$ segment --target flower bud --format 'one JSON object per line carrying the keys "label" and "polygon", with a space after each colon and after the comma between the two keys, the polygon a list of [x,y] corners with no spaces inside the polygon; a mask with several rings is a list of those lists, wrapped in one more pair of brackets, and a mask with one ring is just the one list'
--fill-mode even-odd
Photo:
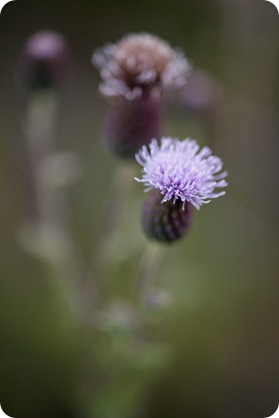
{"label": "flower bud", "polygon": [[135,153],[144,145],[149,143],[152,138],[160,135],[161,128],[162,112],[161,102],[160,98],[146,94],[130,102],[124,98],[120,98],[111,104],[105,121],[104,132],[104,139],[108,147],[122,158],[134,158]]}
{"label": "flower bud", "polygon": [[171,243],[183,237],[188,230],[191,222],[192,214],[192,206],[188,202],[184,203],[179,199],[174,203],[169,201],[162,203],[162,195],[157,190],[153,190],[148,196],[145,201],[142,209],[141,220],[143,228],[147,236],[151,239],[161,242]]}
{"label": "flower bud", "polygon": [[57,87],[64,81],[68,74],[70,63],[69,52],[65,39],[59,34],[52,31],[41,31],[36,33],[27,40],[21,56],[20,67],[21,72],[20,76],[23,82],[29,89],[34,90]]}
{"label": "flower bud", "polygon": [[217,82],[207,73],[201,70],[194,70],[190,76],[187,84],[181,88],[177,98],[180,105],[192,113],[197,115],[204,114],[208,112],[215,107],[219,100],[221,96],[221,89]]}

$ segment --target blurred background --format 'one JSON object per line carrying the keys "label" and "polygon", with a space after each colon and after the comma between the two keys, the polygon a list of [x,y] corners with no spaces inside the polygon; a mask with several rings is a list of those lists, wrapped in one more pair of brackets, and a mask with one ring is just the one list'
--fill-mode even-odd
{"label": "blurred background", "polygon": [[[3,410],[14,418],[127,418],[131,417],[262,418],[273,414],[279,403],[279,314],[278,217],[279,201],[278,186],[279,80],[279,16],[273,4],[260,0],[167,0],[63,1],[15,0],[3,8],[0,18],[0,185],[1,194],[0,213],[0,397]],[[148,31],[182,48],[197,71],[185,89],[167,103],[165,133],[183,139],[188,136],[208,145],[222,158],[229,173],[227,195],[195,212],[193,225],[187,237],[164,251],[164,257],[156,273],[155,284],[172,295],[173,304],[152,313],[145,337],[146,348],[134,345],[123,330],[110,332],[77,325],[61,289],[43,257],[34,250],[37,238],[29,234],[26,245],[26,223],[32,220],[33,213],[25,135],[22,128],[26,102],[14,79],[19,55],[28,37],[42,28],[58,31],[65,37],[71,50],[72,70],[62,90],[57,117],[56,151],[73,153],[81,164],[79,180],[62,192],[69,209],[69,226],[83,258],[89,263],[93,249],[98,247],[98,231],[107,194],[118,163],[101,142],[101,122],[106,111],[106,102],[98,93],[99,74],[91,65],[92,51],[109,42],[114,42],[128,32]],[[144,197],[140,185],[131,185],[129,197],[124,203],[117,230],[110,248],[106,248],[111,263],[99,271],[101,286],[111,300],[120,301],[107,316],[134,327],[129,305],[130,290],[137,273],[141,250],[146,240],[140,228],[139,213]]]}

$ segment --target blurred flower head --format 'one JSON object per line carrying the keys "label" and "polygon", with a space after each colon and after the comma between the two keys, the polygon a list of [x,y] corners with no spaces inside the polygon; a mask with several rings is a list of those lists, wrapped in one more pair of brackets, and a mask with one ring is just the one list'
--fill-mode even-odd
{"label": "blurred flower head", "polygon": [[100,90],[103,95],[109,97],[123,97],[128,100],[132,100],[141,96],[146,92],[150,92],[160,94],[165,91],[169,91],[179,88],[185,84],[190,69],[190,65],[182,52],[174,49],[165,41],[156,36],[145,33],[129,34],[125,36],[117,43],[108,45],[103,48],[96,51],[93,55],[93,64],[99,69],[103,81],[100,85]]}
{"label": "blurred flower head", "polygon": [[58,86],[63,82],[68,74],[70,63],[69,53],[67,44],[62,35],[53,31],[41,31],[36,33],[27,40],[21,55],[20,68],[21,73],[20,76],[26,86],[33,90]]}
{"label": "blurred flower head", "polygon": [[184,210],[187,202],[199,209],[202,204],[210,202],[211,199],[219,197],[225,194],[225,191],[215,192],[215,188],[221,188],[227,186],[227,182],[223,179],[227,176],[227,172],[221,172],[223,165],[222,161],[219,157],[211,155],[212,153],[211,149],[207,147],[201,149],[195,140],[187,139],[180,141],[176,138],[162,138],[160,146],[155,138],[148,147],[144,145],[136,155],[136,159],[139,164],[143,166],[142,175],[141,179],[135,178],[138,182],[142,182],[146,187],[146,191],[156,188],[163,196],[162,203],[172,200],[174,203],[178,201],[182,201],[182,207]]}

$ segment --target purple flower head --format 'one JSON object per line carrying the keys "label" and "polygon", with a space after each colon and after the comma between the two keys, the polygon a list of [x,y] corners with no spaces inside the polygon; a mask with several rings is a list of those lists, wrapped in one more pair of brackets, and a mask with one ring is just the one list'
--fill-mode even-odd
{"label": "purple flower head", "polygon": [[182,201],[184,210],[187,201],[198,209],[203,203],[209,203],[212,198],[216,198],[225,194],[226,191],[214,192],[214,188],[221,188],[227,186],[227,182],[223,179],[229,174],[226,172],[220,172],[223,165],[222,161],[219,157],[211,155],[212,151],[209,147],[200,148],[195,140],[187,139],[180,141],[176,138],[167,138],[163,137],[159,146],[157,139],[153,139],[148,147],[144,146],[141,149],[136,155],[136,159],[139,164],[143,166],[142,170],[143,174],[141,179],[135,178],[136,181],[144,183],[147,192],[153,188],[158,189],[163,196],[161,203],[173,200],[174,204],[178,200]]}

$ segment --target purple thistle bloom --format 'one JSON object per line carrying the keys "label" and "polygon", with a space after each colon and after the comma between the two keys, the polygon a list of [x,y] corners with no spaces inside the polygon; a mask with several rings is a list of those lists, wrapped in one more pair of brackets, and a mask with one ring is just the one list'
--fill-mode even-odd
{"label": "purple thistle bloom", "polygon": [[227,182],[223,179],[229,174],[226,172],[220,172],[223,165],[222,161],[219,157],[211,155],[212,151],[209,147],[200,148],[195,140],[187,139],[180,141],[176,138],[162,138],[160,146],[155,138],[152,140],[148,149],[145,145],[141,149],[135,156],[138,163],[143,166],[142,170],[143,174],[141,179],[135,178],[136,181],[141,182],[146,186],[146,191],[153,189],[158,189],[163,196],[161,203],[173,200],[174,203],[179,200],[183,203],[183,211],[187,201],[199,210],[203,203],[209,203],[211,199],[219,197],[225,194],[225,191],[218,192],[214,192],[214,188],[221,188],[227,186]]}

